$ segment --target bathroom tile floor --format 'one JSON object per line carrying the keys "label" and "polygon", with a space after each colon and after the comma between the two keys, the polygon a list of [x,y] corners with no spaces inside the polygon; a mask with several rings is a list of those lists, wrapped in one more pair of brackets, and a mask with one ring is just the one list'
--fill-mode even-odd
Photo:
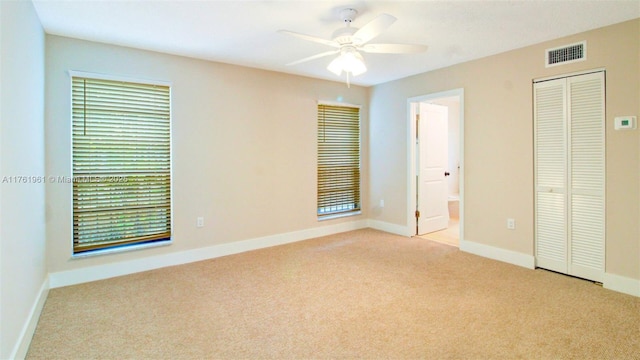
{"label": "bathroom tile floor", "polygon": [[448,228],[443,230],[422,235],[419,236],[419,237],[457,247],[459,246],[459,218],[450,218],[449,224]]}

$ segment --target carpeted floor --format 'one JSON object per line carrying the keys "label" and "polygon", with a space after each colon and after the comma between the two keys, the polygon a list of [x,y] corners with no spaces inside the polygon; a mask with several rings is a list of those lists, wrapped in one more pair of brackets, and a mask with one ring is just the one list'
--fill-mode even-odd
{"label": "carpeted floor", "polygon": [[407,238],[366,229],[230,256],[85,284],[51,290],[28,353],[29,359],[378,359],[640,359],[640,298],[610,291],[589,282],[541,270],[530,270],[464,253],[454,247],[418,238]]}

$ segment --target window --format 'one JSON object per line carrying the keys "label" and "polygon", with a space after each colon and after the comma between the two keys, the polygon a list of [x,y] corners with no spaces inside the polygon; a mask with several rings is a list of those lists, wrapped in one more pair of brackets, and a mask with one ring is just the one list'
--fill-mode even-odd
{"label": "window", "polygon": [[359,212],[361,208],[360,199],[360,122],[359,107],[318,104],[318,158],[317,213],[319,217],[337,214]]}
{"label": "window", "polygon": [[73,225],[73,253],[80,254],[155,242],[170,241],[171,229],[170,86],[145,84],[80,77],[73,76],[72,81],[72,143]]}

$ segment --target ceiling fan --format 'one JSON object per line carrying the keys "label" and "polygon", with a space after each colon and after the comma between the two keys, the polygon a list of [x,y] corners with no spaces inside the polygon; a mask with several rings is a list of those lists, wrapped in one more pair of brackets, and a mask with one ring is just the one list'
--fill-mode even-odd
{"label": "ceiling fan", "polygon": [[357,10],[350,8],[346,8],[340,11],[340,16],[346,25],[333,33],[332,40],[325,39],[313,36],[280,29],[280,33],[291,35],[302,39],[330,46],[335,49],[304,58],[287,64],[289,66],[294,65],[332,55],[339,54],[326,68],[340,77],[344,70],[347,76],[347,85],[349,85],[349,78],[364,73],[367,69],[361,52],[370,53],[404,54],[419,53],[426,50],[428,46],[413,44],[368,44],[368,42],[382,33],[398,19],[388,14],[381,14],[361,28],[350,27],[357,14]]}

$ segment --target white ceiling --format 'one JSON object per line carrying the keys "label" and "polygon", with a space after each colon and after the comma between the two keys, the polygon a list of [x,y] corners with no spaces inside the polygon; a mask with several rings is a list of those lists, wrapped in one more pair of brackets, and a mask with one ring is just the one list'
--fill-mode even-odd
{"label": "white ceiling", "polygon": [[360,27],[382,13],[391,14],[398,19],[389,29],[369,43],[412,43],[429,45],[426,53],[408,55],[364,54],[369,71],[352,79],[352,83],[365,86],[373,85],[592,29],[640,17],[640,0],[578,0],[460,1],[237,1],[203,0],[199,1],[83,0],[78,1],[32,0],[46,33],[180,55],[331,80],[344,81],[325,69],[333,57],[327,57],[294,66],[284,66],[289,62],[332,49],[325,45],[309,42],[276,32],[283,29],[329,39],[334,30],[344,25],[338,14],[340,9],[351,6],[360,12],[351,26]]}

